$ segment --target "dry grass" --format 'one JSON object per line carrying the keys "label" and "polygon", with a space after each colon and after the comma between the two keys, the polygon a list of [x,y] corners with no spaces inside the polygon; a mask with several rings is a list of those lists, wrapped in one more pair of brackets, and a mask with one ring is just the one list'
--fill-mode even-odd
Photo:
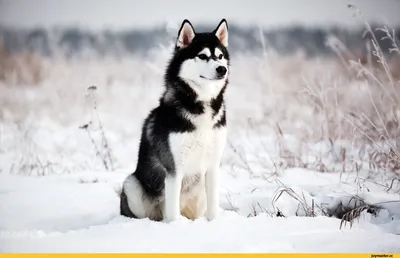
{"label": "dry grass", "polygon": [[[396,141],[400,136],[400,107],[396,99],[400,92],[400,83],[396,81],[391,82],[383,67],[371,70],[361,62],[350,61],[348,69],[337,59],[316,59],[308,60],[300,56],[285,58],[271,56],[265,60],[251,57],[239,57],[233,61],[231,83],[227,98],[229,112],[228,117],[231,135],[228,146],[235,160],[232,166],[246,169],[251,175],[257,175],[256,166],[264,167],[270,177],[289,167],[300,167],[326,172],[355,171],[359,161],[366,162],[371,170],[387,170],[397,174],[400,167],[399,156],[399,145]],[[31,100],[13,89],[1,89],[0,100],[2,107],[0,118],[7,115],[9,121],[25,121],[28,113],[34,117],[49,116],[50,120],[66,124],[82,125],[88,121],[86,114],[92,112],[92,107],[88,108],[82,93],[87,86],[94,83],[98,85],[98,114],[105,117],[102,122],[110,130],[115,131],[118,126],[114,121],[128,121],[126,128],[134,128],[139,131],[137,113],[141,118],[156,103],[157,93],[149,92],[145,85],[158,85],[157,90],[162,90],[159,85],[163,77],[150,66],[139,67],[140,59],[131,64],[111,61],[105,62],[53,62],[48,74],[38,91],[38,100]],[[257,137],[261,145],[258,149],[243,144],[243,138],[234,136],[239,132],[245,132],[246,137]],[[316,151],[309,148],[313,143],[324,142],[329,146],[327,151]],[[146,102],[144,106],[139,104],[143,95],[150,96],[153,102]],[[298,139],[297,146],[287,140],[286,134]],[[274,147],[264,138],[274,135]],[[256,160],[248,157],[248,153],[255,154]],[[331,159],[341,168],[332,165]],[[133,121],[129,116],[135,111]],[[388,67],[393,67],[392,63],[388,61]],[[314,160],[309,160],[308,156],[313,156]],[[118,119],[111,120],[106,118],[114,117]],[[353,150],[359,150],[356,156]]]}
{"label": "dry grass", "polygon": [[282,214],[276,206],[275,208],[275,203],[280,199],[283,194],[286,194],[298,202],[298,208],[296,212],[297,217],[299,214],[300,209],[306,217],[314,217],[316,216],[315,209],[315,205],[313,200],[311,205],[308,205],[303,193],[301,196],[294,191],[293,189],[289,188],[285,188],[277,191],[274,195],[272,199],[272,203],[273,207],[277,215],[278,213]]}
{"label": "dry grass", "polygon": [[0,43],[0,82],[6,85],[38,85],[45,78],[44,69],[42,61],[40,57],[33,53],[26,52],[15,54],[9,53]]}
{"label": "dry grass", "polygon": [[[259,176],[259,171],[264,170],[266,174],[261,173],[266,180],[287,168],[300,167],[325,172],[341,172],[358,171],[363,169],[389,171],[398,178],[400,166],[400,109],[400,95],[399,68],[400,53],[390,28],[381,28],[387,35],[382,39],[371,38],[369,55],[364,56],[349,50],[335,38],[328,39],[328,44],[337,52],[337,58],[308,59],[301,55],[286,57],[266,53],[262,58],[250,55],[236,56],[232,59],[231,82],[227,94],[230,135],[225,162],[231,164],[231,170],[244,169],[252,176]],[[19,89],[0,89],[0,120],[6,123],[26,123],[28,116],[39,120],[44,118],[64,126],[78,126],[84,124],[83,129],[90,129],[93,118],[102,117],[100,132],[100,143],[94,152],[101,156],[103,167],[109,171],[119,159],[111,159],[111,149],[105,135],[110,132],[120,135],[138,135],[143,118],[156,102],[160,92],[164,66],[170,54],[169,50],[157,54],[154,60],[133,59],[129,60],[51,60],[48,73],[44,74],[42,62],[29,55],[11,55],[0,48],[2,81],[6,84],[24,83],[28,86],[38,84],[38,89],[28,93]],[[87,108],[87,100],[81,95],[87,85],[98,85],[96,110],[93,115],[93,106]],[[385,57],[377,44],[378,40],[392,40],[391,58]],[[317,150],[312,146],[324,143],[326,148]],[[246,145],[246,138],[250,143],[259,142],[257,146]],[[297,139],[295,143],[287,139],[288,135]],[[20,63],[26,63],[25,69]],[[88,119],[88,112],[93,116]],[[32,60],[23,62],[24,58]],[[24,78],[26,73],[32,75]],[[135,156],[135,152],[128,155]]]}
{"label": "dry grass", "polygon": [[[274,161],[274,167],[278,166],[283,168],[294,167],[310,168],[321,172],[355,170],[364,168],[364,161],[368,162],[370,170],[383,170],[393,172],[396,177],[400,175],[400,88],[400,52],[393,32],[386,27],[379,29],[387,34],[384,38],[376,39],[371,28],[367,23],[367,32],[372,35],[367,43],[370,47],[370,53],[363,55],[358,52],[351,51],[335,38],[329,38],[327,43],[337,54],[337,60],[321,60],[317,59],[304,61],[302,56],[292,57],[288,59],[271,56],[266,60],[261,61],[264,73],[259,75],[262,81],[260,92],[266,97],[265,102],[260,103],[264,111],[264,115],[257,119],[251,118],[248,127],[254,134],[261,135],[265,134],[265,128],[270,128],[269,133],[275,133],[280,161]],[[327,153],[316,153],[307,148],[310,143],[322,142],[328,145],[328,152],[334,162],[342,164],[342,168],[336,169],[327,160]],[[379,40],[390,40],[392,45],[390,58],[384,55],[378,44]],[[296,148],[287,143],[284,136],[288,134],[298,138],[300,142]],[[309,155],[316,157],[313,161],[306,160]],[[344,146],[343,142],[352,143]],[[355,156],[354,150],[359,150]]]}

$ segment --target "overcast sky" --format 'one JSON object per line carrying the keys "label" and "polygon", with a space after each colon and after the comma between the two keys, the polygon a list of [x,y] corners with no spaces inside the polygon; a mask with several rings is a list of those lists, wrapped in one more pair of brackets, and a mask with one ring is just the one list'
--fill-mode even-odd
{"label": "overcast sky", "polygon": [[361,9],[368,20],[388,23],[390,25],[400,25],[400,0],[193,0],[104,0],[0,0],[0,24],[11,25],[19,27],[32,27],[36,26],[47,27],[58,25],[82,25],[87,28],[94,29],[110,28],[121,29],[136,27],[153,26],[167,22],[173,25],[187,18],[194,23],[198,22],[217,23],[223,16],[230,22],[246,25],[252,23],[259,23],[265,27],[284,26],[289,24],[324,25],[333,23],[346,26],[355,26],[361,24],[351,16],[351,12],[346,8],[347,4],[352,3],[356,5]]}

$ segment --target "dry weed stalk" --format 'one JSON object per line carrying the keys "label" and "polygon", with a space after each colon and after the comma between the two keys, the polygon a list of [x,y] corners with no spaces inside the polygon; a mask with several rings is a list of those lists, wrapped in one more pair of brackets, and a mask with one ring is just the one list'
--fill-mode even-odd
{"label": "dry weed stalk", "polygon": [[238,150],[231,140],[229,140],[228,143],[228,145],[239,159],[244,167],[250,174],[251,177],[254,177],[255,175],[255,173],[246,156],[241,152],[243,151]]}
{"label": "dry weed stalk", "polygon": [[[336,211],[335,217],[339,218],[341,219],[340,228],[340,229],[348,223],[350,223],[350,228],[352,227],[355,220],[360,218],[361,215],[363,211],[366,211],[371,214],[375,216],[378,214],[381,208],[378,206],[374,204],[369,204],[365,203],[365,201],[357,195],[356,196],[352,196],[348,202],[348,203],[345,207],[341,202],[336,208],[335,213]],[[354,202],[354,204],[352,208],[351,207],[351,203]]]}
{"label": "dry weed stalk", "polygon": [[287,144],[284,138],[284,135],[282,130],[278,123],[276,123],[276,129],[277,143],[279,150],[279,157],[281,158],[281,162],[279,164],[280,167],[284,169],[288,168],[299,167],[306,168],[307,166],[298,155],[296,155],[289,149]]}
{"label": "dry weed stalk", "polygon": [[305,216],[310,217],[316,217],[315,204],[313,199],[311,207],[307,204],[307,201],[304,195],[304,192],[302,192],[302,196],[300,196],[291,188],[285,186],[281,181],[277,180],[276,180],[279,185],[280,185],[282,189],[276,191],[273,196],[271,202],[274,209],[277,213],[279,210],[275,204],[281,197],[284,193],[288,194],[291,198],[295,199],[298,203],[298,208],[296,212],[297,217],[298,216],[298,212],[300,208],[304,211]]}
{"label": "dry weed stalk", "polygon": [[101,148],[98,147],[94,138],[89,130],[93,123],[93,121],[90,121],[78,128],[82,129],[86,131],[96,152],[96,156],[99,157],[105,169],[109,171],[113,171],[114,169],[111,149],[108,143],[102,123],[99,114],[97,110],[97,103],[96,98],[94,94],[97,88],[96,86],[91,86],[87,88],[88,92],[88,96],[92,102],[92,108],[95,115],[95,118],[99,126],[100,135],[101,139]]}
{"label": "dry weed stalk", "polygon": [[370,205],[362,205],[358,207],[356,207],[353,209],[344,214],[341,220],[340,227],[341,230],[343,225],[344,225],[345,227],[348,222],[350,224],[350,228],[352,227],[355,220],[360,218],[361,213],[366,210],[370,213],[375,213],[376,211],[374,207]]}

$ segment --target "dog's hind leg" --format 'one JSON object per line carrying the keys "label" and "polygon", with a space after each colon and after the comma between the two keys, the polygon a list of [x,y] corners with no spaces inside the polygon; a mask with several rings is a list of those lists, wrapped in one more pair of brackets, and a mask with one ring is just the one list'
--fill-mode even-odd
{"label": "dog's hind leg", "polygon": [[120,197],[120,214],[127,217],[133,218],[137,218],[132,212],[129,207],[128,202],[128,200],[125,192],[123,188]]}
{"label": "dog's hind leg", "polygon": [[150,198],[144,191],[140,183],[134,175],[129,175],[131,176],[127,177],[123,184],[123,187],[121,195],[120,210],[121,214],[128,217],[139,218],[149,218],[153,220],[162,220],[162,213],[157,199]]}

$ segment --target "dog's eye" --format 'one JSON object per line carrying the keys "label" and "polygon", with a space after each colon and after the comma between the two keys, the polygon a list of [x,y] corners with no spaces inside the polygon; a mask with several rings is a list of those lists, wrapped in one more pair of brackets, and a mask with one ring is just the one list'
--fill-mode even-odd
{"label": "dog's eye", "polygon": [[223,57],[223,55],[221,53],[218,57],[218,59],[222,59]]}
{"label": "dog's eye", "polygon": [[198,58],[202,60],[206,60],[208,58],[205,54],[201,54],[197,56],[199,57]]}

